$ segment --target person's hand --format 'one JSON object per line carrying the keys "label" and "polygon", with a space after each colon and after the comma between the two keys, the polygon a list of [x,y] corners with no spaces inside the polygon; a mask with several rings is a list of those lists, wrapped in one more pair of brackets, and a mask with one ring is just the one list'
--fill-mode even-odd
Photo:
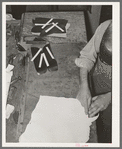
{"label": "person's hand", "polygon": [[80,101],[82,106],[84,107],[86,115],[87,113],[88,115],[88,110],[91,103],[91,95],[88,85],[87,81],[83,81],[80,86],[79,91],[76,98]]}
{"label": "person's hand", "polygon": [[105,110],[107,108],[111,101],[111,92],[109,92],[109,93],[97,96],[93,97],[92,99],[92,103],[89,109],[89,117],[93,117],[94,116],[99,112]]}

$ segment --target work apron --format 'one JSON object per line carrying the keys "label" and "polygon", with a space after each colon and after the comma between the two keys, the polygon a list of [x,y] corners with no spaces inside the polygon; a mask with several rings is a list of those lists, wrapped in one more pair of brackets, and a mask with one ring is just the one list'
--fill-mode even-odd
{"label": "work apron", "polygon": [[[89,77],[89,84],[92,96],[92,97],[96,96],[110,92],[112,92],[112,52],[111,52],[105,48],[102,44],[100,47],[100,52],[99,52],[97,60],[95,65],[91,71],[90,70]],[[98,133],[100,132],[101,137],[97,137],[103,139],[99,141],[105,143],[107,142],[111,143],[111,137],[112,119],[112,99],[111,102],[107,108],[103,111],[99,112],[99,117],[97,121]]]}

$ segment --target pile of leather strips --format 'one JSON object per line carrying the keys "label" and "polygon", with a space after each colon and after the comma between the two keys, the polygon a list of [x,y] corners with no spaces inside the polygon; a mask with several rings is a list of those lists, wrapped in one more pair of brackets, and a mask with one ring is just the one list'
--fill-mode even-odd
{"label": "pile of leather strips", "polygon": [[[31,61],[34,62],[35,68],[37,72],[38,75],[45,73],[48,69],[50,71],[54,71],[58,70],[58,67],[57,62],[51,49],[50,43],[44,39],[40,38],[41,37],[37,37],[33,40],[33,44],[29,47],[31,47],[31,52],[32,56]],[[20,53],[25,53],[25,51],[27,55],[27,52],[25,48],[22,44],[18,43],[17,45],[19,53],[22,52]]]}
{"label": "pile of leather strips", "polygon": [[36,18],[32,20],[33,24],[33,28],[31,30],[32,34],[40,35],[41,37],[43,36],[47,36],[55,33],[59,34],[63,34],[65,33],[66,35],[66,26],[68,22],[67,20],[63,19],[46,18],[43,18],[39,17],[41,18]]}
{"label": "pile of leather strips", "polygon": [[32,59],[30,60],[34,62],[35,68],[39,75],[40,74],[44,73],[48,70],[50,71],[54,71],[58,70],[57,60],[56,62],[54,55],[52,51],[49,43],[46,44],[42,46],[42,44],[40,47],[36,45],[37,44],[31,46]]}
{"label": "pile of leather strips", "polygon": [[[44,73],[48,70],[50,71],[54,71],[58,70],[58,66],[53,53],[51,49],[50,43],[45,39],[41,36],[43,35],[47,35],[53,33],[66,33],[66,29],[65,28],[68,21],[64,19],[60,19],[46,18],[35,18],[35,20],[33,20],[32,19],[34,26],[31,31],[38,32],[40,33],[38,37],[37,37],[33,40],[33,44],[31,45],[31,49],[32,57],[31,61],[34,62],[35,68],[37,72],[39,75]],[[22,53],[26,52],[26,50],[22,45],[18,43],[17,45],[20,53],[20,50]]]}

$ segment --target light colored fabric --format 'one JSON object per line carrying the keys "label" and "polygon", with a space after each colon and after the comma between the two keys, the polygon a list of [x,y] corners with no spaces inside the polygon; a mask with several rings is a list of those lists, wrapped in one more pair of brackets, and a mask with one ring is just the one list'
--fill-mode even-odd
{"label": "light colored fabric", "polygon": [[6,18],[7,22],[9,20],[15,20],[12,15],[13,14],[6,14]]}
{"label": "light colored fabric", "polygon": [[108,20],[102,23],[101,24],[97,29],[95,33],[91,39],[86,46],[82,49],[80,53],[80,57],[78,58],[76,58],[75,62],[78,67],[82,67],[87,68],[88,71],[90,71],[94,65],[95,61],[96,63],[97,53],[98,55],[100,48],[99,50],[100,45],[103,35],[105,32],[105,31],[109,25],[111,22],[112,24],[112,20]]}
{"label": "light colored fabric", "polygon": [[87,115],[85,115],[84,109],[81,105],[81,104],[77,99],[71,98],[58,97],[46,96],[40,96],[39,102],[37,104],[32,114],[31,119],[29,123],[26,128],[25,132],[20,136],[19,143],[79,143],[84,143],[88,141],[89,140],[90,128],[91,123],[96,120],[99,117],[97,116],[89,119]]}
{"label": "light colored fabric", "polygon": [[13,76],[13,70],[14,66],[10,64],[9,63],[6,69],[6,102],[7,104],[7,99],[10,85],[12,76]]}
{"label": "light colored fabric", "polygon": [[7,104],[6,109],[6,119],[9,119],[10,116],[13,111],[14,111],[15,107],[13,105]]}

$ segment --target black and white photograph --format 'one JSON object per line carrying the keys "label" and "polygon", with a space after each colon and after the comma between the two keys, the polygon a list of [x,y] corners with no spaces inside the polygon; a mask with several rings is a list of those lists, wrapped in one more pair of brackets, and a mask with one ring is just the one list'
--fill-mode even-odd
{"label": "black and white photograph", "polygon": [[120,75],[119,64],[120,49],[119,45],[120,21],[120,2],[104,2],[99,2],[2,2],[2,82],[2,147],[120,147],[120,112],[119,75]]}

